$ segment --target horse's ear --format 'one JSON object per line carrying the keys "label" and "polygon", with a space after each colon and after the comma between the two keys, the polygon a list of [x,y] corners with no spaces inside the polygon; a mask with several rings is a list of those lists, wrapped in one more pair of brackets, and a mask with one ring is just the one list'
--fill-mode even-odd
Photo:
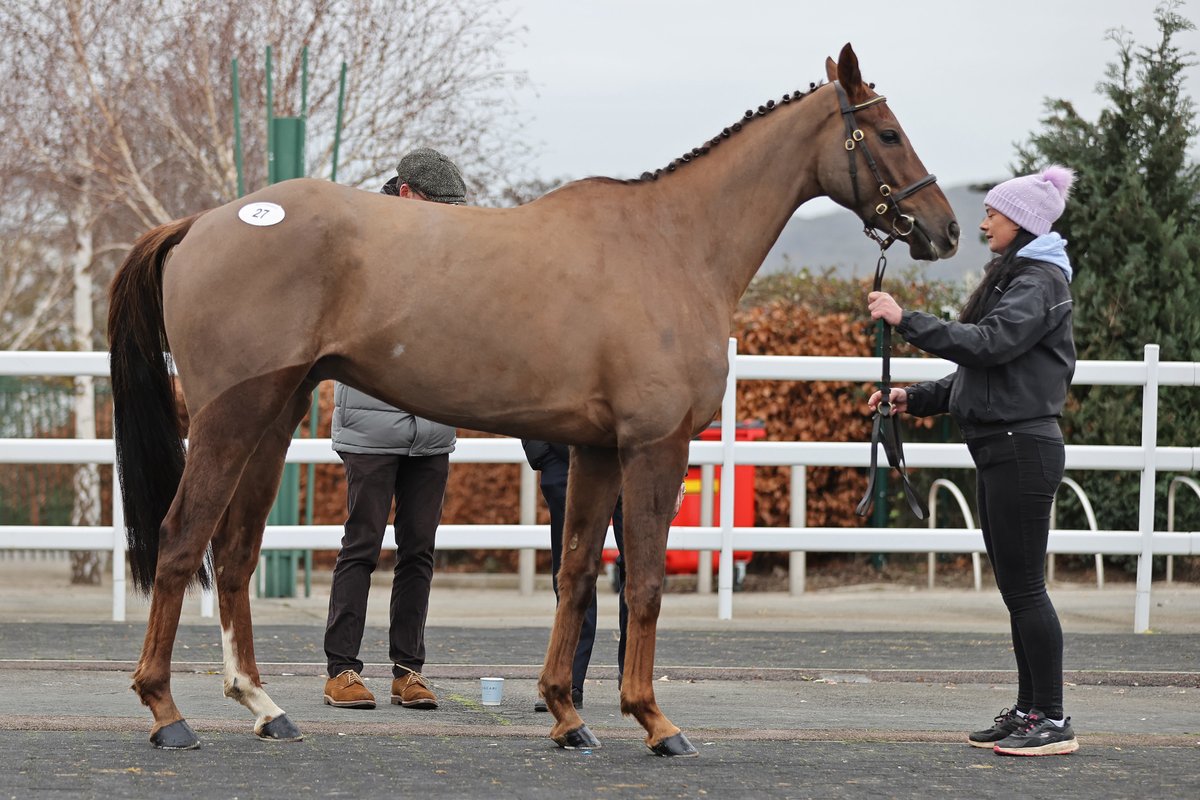
{"label": "horse's ear", "polygon": [[862,80],[857,58],[850,43],[847,43],[841,50],[837,67],[837,78],[846,92],[851,103],[859,103],[867,99],[868,91]]}
{"label": "horse's ear", "polygon": [[827,57],[825,64],[828,82],[832,82],[838,79],[837,69],[837,65],[832,58]]}

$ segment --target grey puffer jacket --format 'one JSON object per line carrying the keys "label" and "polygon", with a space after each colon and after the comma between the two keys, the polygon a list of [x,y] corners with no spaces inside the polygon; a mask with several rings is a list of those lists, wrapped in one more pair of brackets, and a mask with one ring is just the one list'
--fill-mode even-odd
{"label": "grey puffer jacket", "polygon": [[340,383],[335,383],[332,428],[333,449],[340,453],[421,456],[439,455],[453,452],[456,441],[456,428],[427,420],[391,406],[360,391]]}

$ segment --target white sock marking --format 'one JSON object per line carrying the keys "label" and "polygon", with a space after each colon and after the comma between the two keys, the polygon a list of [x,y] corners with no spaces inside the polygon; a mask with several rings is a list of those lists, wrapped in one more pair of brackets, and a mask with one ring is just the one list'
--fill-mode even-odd
{"label": "white sock marking", "polygon": [[232,697],[249,709],[256,716],[255,731],[260,731],[263,726],[284,713],[261,687],[255,685],[246,674],[240,670],[234,645],[232,628],[222,628],[222,646],[224,666],[224,692],[226,696]]}

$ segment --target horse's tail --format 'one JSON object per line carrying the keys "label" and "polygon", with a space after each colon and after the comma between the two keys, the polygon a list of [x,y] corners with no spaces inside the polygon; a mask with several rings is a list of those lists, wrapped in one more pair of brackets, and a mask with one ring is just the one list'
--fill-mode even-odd
{"label": "horse's tail", "polygon": [[[108,327],[116,466],[120,481],[132,577],[137,590],[148,595],[154,583],[159,547],[160,527],[179,488],[185,460],[163,315],[162,276],[166,254],[183,239],[200,214],[156,227],[139,238],[115,274],[109,293]],[[203,586],[211,584],[206,568],[198,575]]]}

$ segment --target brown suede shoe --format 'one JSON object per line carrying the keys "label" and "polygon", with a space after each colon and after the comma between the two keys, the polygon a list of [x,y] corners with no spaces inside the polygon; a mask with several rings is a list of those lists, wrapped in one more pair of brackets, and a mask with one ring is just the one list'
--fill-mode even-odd
{"label": "brown suede shoe", "polygon": [[324,703],[331,706],[347,708],[375,709],[376,701],[373,694],[365,685],[357,672],[348,669],[343,671],[337,676],[327,680],[324,690]]}
{"label": "brown suede shoe", "polygon": [[408,708],[432,710],[438,708],[438,702],[435,694],[431,691],[422,675],[417,672],[409,671],[408,675],[393,680],[391,692],[391,703]]}

